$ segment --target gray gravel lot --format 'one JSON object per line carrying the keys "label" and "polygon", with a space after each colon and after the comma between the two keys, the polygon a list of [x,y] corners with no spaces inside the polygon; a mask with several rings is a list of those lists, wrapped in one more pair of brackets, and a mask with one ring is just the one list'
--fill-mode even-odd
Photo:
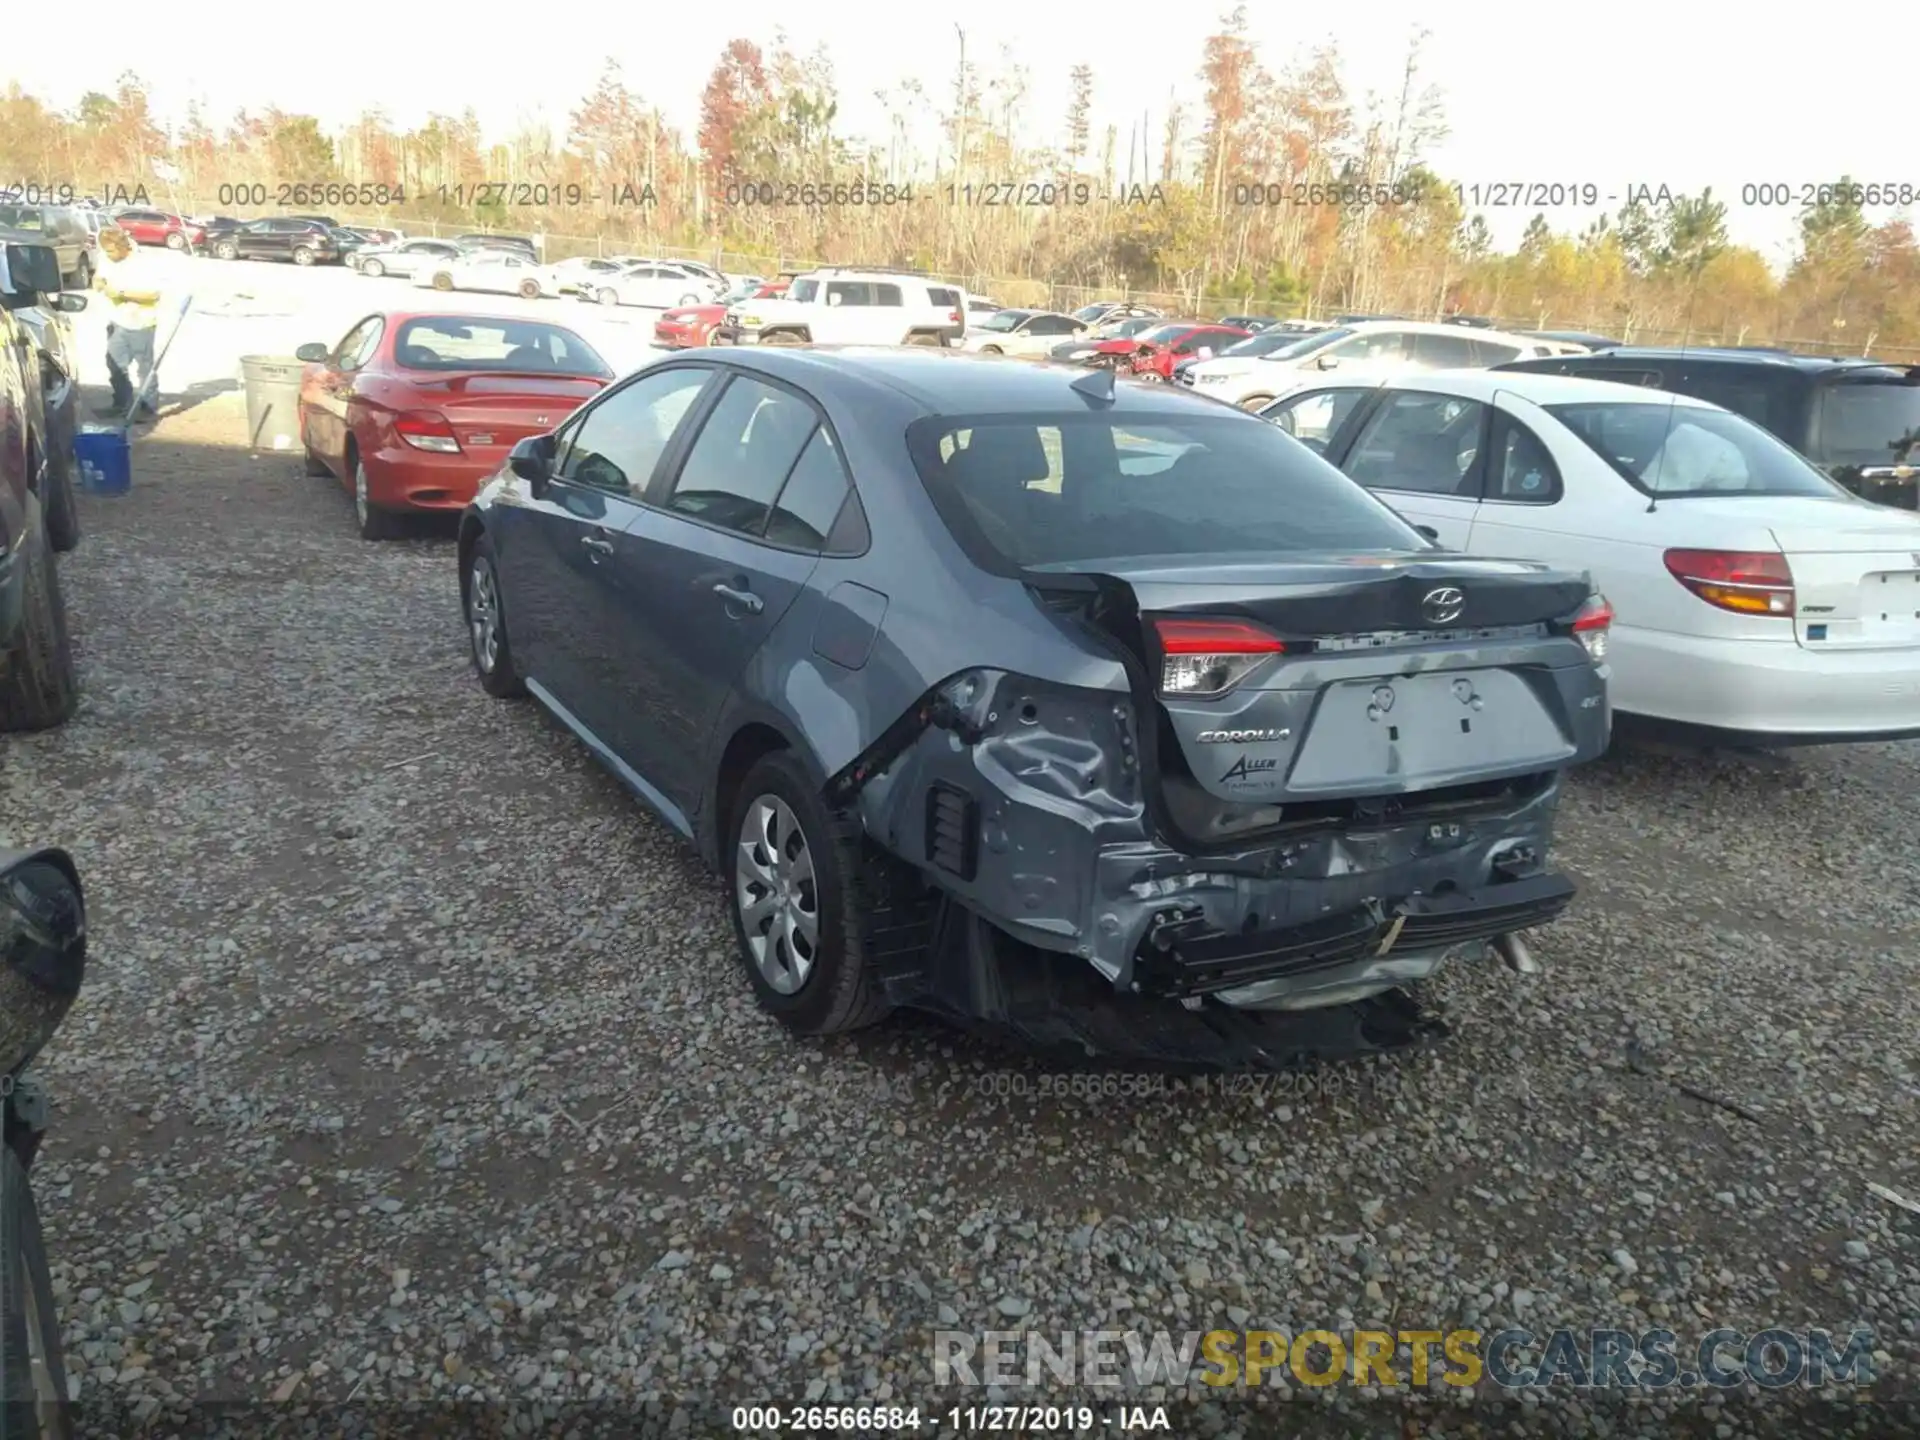
{"label": "gray gravel lot", "polygon": [[[1616,752],[1571,784],[1559,852],[1586,887],[1574,914],[1536,939],[1544,977],[1467,968],[1439,988],[1456,1034],[1438,1050],[1318,1075],[1173,1090],[1148,1076],[1064,1078],[910,1018],[840,1043],[797,1043],[756,1009],[733,951],[716,882],[536,707],[489,701],[468,676],[449,538],[363,544],[338,486],[244,452],[240,397],[222,394],[168,419],[138,443],[131,496],[82,502],[86,539],[62,567],[84,663],[82,712],[64,731],[3,742],[0,836],[70,845],[89,883],[95,951],[88,989],[46,1062],[55,1122],[37,1175],[72,1368],[117,1418],[183,1399],[648,1401],[685,1434],[714,1433],[711,1406],[820,1399],[934,1405],[932,1332],[987,1329],[1671,1327],[1688,1343],[1714,1328],[1875,1328],[1883,1394],[1905,1391],[1920,1356],[1920,1219],[1869,1193],[1869,1181],[1920,1199],[1920,1052],[1912,1000],[1920,942],[1920,745],[1825,749],[1774,762]],[[1658,1400],[1628,1413],[1555,1390],[1499,1421],[1576,1433],[1763,1433],[1789,1420],[1778,1395]],[[1313,1406],[1330,1434],[1401,1433],[1397,1406],[1295,1386],[1290,1428]],[[1277,1434],[1244,1397],[1181,1413],[1176,1433]],[[1492,1433],[1437,1411],[1433,1434]]]}

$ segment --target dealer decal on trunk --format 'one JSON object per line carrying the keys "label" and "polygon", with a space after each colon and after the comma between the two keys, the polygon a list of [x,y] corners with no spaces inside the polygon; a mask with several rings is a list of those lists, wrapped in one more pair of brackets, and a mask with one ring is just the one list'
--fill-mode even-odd
{"label": "dealer decal on trunk", "polygon": [[1253,758],[1243,755],[1221,776],[1221,783],[1230,783],[1248,781],[1257,775],[1275,770],[1278,764],[1277,759],[1270,758],[1262,759]]}

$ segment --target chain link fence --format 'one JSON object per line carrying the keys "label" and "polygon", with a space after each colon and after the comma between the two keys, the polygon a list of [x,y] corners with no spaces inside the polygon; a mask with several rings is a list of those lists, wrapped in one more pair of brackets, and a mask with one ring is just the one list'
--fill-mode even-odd
{"label": "chain link fence", "polygon": [[[1063,285],[1040,279],[928,271],[928,277],[1011,307],[1046,309],[1066,313],[1100,301],[1129,300],[1178,316],[1213,319],[1231,315],[1259,315],[1329,322],[1350,307],[1306,303],[1278,306],[1249,294],[1205,293],[1197,297],[1176,292]],[[1892,363],[1920,364],[1920,347],[1876,346],[1873,334],[1858,342],[1762,334],[1751,324],[1685,329],[1623,324],[1616,318],[1542,312],[1477,317],[1507,331],[1561,331],[1604,335],[1625,343],[1655,346],[1741,346],[1773,348],[1817,355],[1869,355]],[[833,262],[814,256],[731,251],[719,246],[705,249],[655,245],[615,237],[546,233],[538,235],[546,261],[630,253],[640,244],[652,258],[695,260],[730,274],[770,277],[814,269]],[[428,238],[484,232],[484,225],[406,221],[408,235]],[[1394,314],[1412,320],[1443,320],[1442,312],[1421,313],[1402,309]],[[380,226],[381,219],[347,219],[341,223]]]}

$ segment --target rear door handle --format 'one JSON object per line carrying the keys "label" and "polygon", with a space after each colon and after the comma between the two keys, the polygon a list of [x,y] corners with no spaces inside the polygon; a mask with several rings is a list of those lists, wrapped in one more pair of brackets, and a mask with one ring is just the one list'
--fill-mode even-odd
{"label": "rear door handle", "polygon": [[611,555],[615,547],[611,541],[594,535],[582,536],[581,544],[587,549],[600,555]]}
{"label": "rear door handle", "polygon": [[764,611],[764,602],[756,595],[749,591],[735,588],[724,583],[713,585],[713,592],[731,605],[739,606],[751,615],[758,615]]}

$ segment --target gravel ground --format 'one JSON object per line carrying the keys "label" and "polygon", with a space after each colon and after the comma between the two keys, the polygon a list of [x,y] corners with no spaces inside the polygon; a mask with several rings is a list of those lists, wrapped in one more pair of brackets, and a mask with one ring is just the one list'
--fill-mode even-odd
{"label": "gravel ground", "polygon": [[[84,708],[64,731],[5,743],[0,835],[70,845],[89,883],[95,948],[89,987],[45,1063],[56,1116],[37,1176],[72,1370],[115,1423],[182,1401],[602,1400],[645,1403],[683,1434],[721,1430],[711,1406],[810,1400],[936,1405],[931,1334],[938,1329],[1444,1328],[1670,1326],[1688,1342],[1716,1327],[1874,1327],[1883,1395],[1908,1387],[1920,1349],[1920,1221],[1865,1187],[1920,1197],[1920,1054],[1913,1019],[1920,746],[1828,749],[1777,761],[1617,752],[1571,783],[1559,852],[1587,889],[1574,913],[1535,941],[1545,976],[1463,968],[1440,988],[1455,1037],[1435,1050],[1306,1077],[1096,1096],[913,1018],[838,1043],[800,1044],[757,1010],[733,954],[716,882],[536,707],[488,701],[467,675],[450,538],[361,543],[339,487],[243,451],[239,396],[213,396],[138,441],[133,494],[82,503],[87,537],[62,568],[84,663]],[[1763,1433],[1790,1418],[1779,1396],[1696,1396],[1622,1412],[1559,1388],[1490,1420],[1577,1433]],[[1331,1434],[1401,1433],[1398,1406],[1295,1386]],[[1177,1413],[1176,1433],[1272,1434],[1243,1397]],[[1465,1411],[1436,1411],[1432,1433],[1475,1434]]]}

